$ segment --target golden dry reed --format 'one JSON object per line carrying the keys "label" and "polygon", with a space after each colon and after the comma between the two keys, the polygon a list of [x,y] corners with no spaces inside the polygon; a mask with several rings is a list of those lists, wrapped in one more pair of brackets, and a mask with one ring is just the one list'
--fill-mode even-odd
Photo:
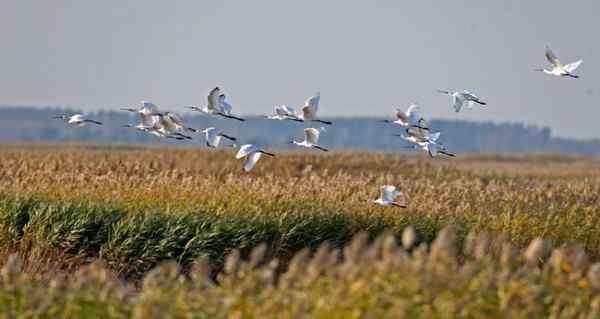
{"label": "golden dry reed", "polygon": [[[366,234],[359,234],[342,250],[323,243],[312,256],[306,249],[297,253],[284,273],[277,272],[278,260],[268,258],[265,244],[257,246],[245,260],[236,249],[227,257],[225,269],[214,282],[210,275],[209,263],[203,258],[197,259],[190,270],[184,274],[176,262],[166,262],[146,274],[138,288],[117,278],[101,260],[79,268],[73,275],[56,274],[46,279],[37,279],[23,271],[23,261],[16,255],[9,256],[0,271],[0,310],[6,317],[41,318],[317,318],[598,318],[600,314],[600,264],[590,262],[580,246],[564,246],[553,250],[539,249],[542,239],[535,239],[522,255],[506,238],[498,237],[491,241],[484,235],[469,234],[471,250],[457,251],[454,229],[443,229],[429,248],[425,243],[413,248],[399,245],[392,234],[383,234],[369,243]],[[403,238],[411,238],[415,230],[407,229]]]}
{"label": "golden dry reed", "polygon": [[[433,160],[421,155],[375,154],[346,151],[317,154],[309,152],[280,153],[274,158],[263,158],[250,174],[242,172],[242,163],[233,159],[233,150],[211,151],[194,149],[74,146],[4,146],[0,148],[0,256],[6,260],[2,272],[0,310],[10,317],[163,317],[182,313],[181,317],[286,318],[418,317],[427,318],[480,317],[536,317],[595,318],[599,313],[600,266],[593,264],[600,254],[600,162],[595,159],[539,155],[521,156],[464,156],[451,160]],[[378,187],[384,184],[397,185],[406,195],[407,209],[393,209],[369,204],[367,200],[378,196]],[[175,264],[152,268],[169,261]]]}

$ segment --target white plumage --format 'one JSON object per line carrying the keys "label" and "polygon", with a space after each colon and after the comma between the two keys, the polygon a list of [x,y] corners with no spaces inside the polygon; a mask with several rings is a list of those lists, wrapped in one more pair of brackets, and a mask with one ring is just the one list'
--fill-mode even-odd
{"label": "white plumage", "polygon": [[306,100],[301,108],[301,112],[298,116],[298,118],[304,121],[312,121],[319,122],[324,124],[331,125],[332,123],[328,121],[317,119],[317,114],[319,109],[320,99],[320,94],[318,91],[316,94],[310,97]]}
{"label": "white plumage", "polygon": [[401,191],[396,190],[396,187],[391,185],[384,185],[380,187],[380,197],[375,200],[370,200],[370,202],[378,204],[384,206],[393,207],[397,207],[406,208],[406,205],[395,202],[395,198],[402,195]]}
{"label": "white plumage", "polygon": [[274,154],[266,152],[263,150],[252,144],[246,144],[241,146],[237,153],[235,157],[236,159],[240,159],[246,157],[244,165],[244,170],[249,173],[254,167],[261,156],[263,154],[270,156],[275,156]]}
{"label": "white plumage", "polygon": [[214,87],[209,93],[207,97],[207,104],[205,107],[189,106],[187,108],[206,114],[210,115],[214,115],[237,120],[240,121],[245,121],[245,119],[235,116],[231,114],[232,110],[232,105],[226,101],[226,97],[225,94],[222,94],[219,87]]}
{"label": "white plumage", "polygon": [[72,115],[62,115],[53,117],[53,118],[62,120],[69,124],[75,125],[79,127],[83,127],[87,126],[88,123],[92,123],[98,125],[102,125],[102,123],[98,121],[93,120],[86,117],[82,114],[74,114]]}
{"label": "white plumage", "polygon": [[452,97],[452,105],[456,112],[460,112],[463,107],[470,109],[472,109],[475,102],[476,103],[482,105],[486,105],[487,103],[482,101],[481,99],[474,94],[466,90],[460,91],[455,91],[455,92],[443,90],[437,90],[440,92],[448,95]]}
{"label": "white plumage", "polygon": [[[220,144],[220,143],[223,137],[232,141],[236,141],[236,138],[225,134],[219,130],[213,127],[209,127],[201,131],[206,134],[205,135],[206,143],[207,146],[213,148],[217,148]],[[235,143],[231,146],[235,147]]]}
{"label": "white plumage", "polygon": [[303,120],[297,115],[295,110],[293,108],[286,105],[282,105],[278,106],[274,106],[274,114],[266,117],[269,119],[278,120],[290,120],[294,121],[303,122]]}
{"label": "white plumage", "polygon": [[320,133],[319,129],[313,128],[307,128],[305,129],[304,130],[304,140],[300,142],[293,140],[291,142],[292,144],[303,147],[317,149],[323,151],[327,151],[329,150],[319,145],[318,144]]}
{"label": "white plumage", "polygon": [[397,124],[403,126],[415,126],[419,125],[419,121],[422,119],[421,114],[421,110],[419,105],[413,102],[408,108],[405,112],[399,108],[397,108],[395,113],[396,119],[395,121],[388,120],[384,120],[384,122],[392,123]]}
{"label": "white plumage", "polygon": [[559,77],[566,77],[579,78],[579,76],[571,73],[579,67],[583,60],[579,60],[565,65],[563,65],[551,49],[547,45],[545,52],[545,57],[552,67],[552,68],[548,70],[541,68],[534,71],[539,71],[551,75]]}

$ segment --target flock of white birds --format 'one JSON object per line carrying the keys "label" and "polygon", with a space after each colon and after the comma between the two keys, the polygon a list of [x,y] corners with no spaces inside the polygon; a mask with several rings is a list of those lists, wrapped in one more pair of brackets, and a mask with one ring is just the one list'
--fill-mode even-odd
{"label": "flock of white birds", "polygon": [[[156,105],[148,101],[142,101],[140,109],[132,108],[122,108],[122,110],[138,114],[140,121],[137,125],[129,124],[122,126],[163,138],[181,140],[192,140],[188,132],[204,134],[207,146],[211,148],[218,148],[224,138],[231,142],[227,147],[236,147],[237,138],[226,134],[217,128],[211,127],[201,130],[187,126],[181,118],[172,112],[161,112]],[[399,125],[406,128],[403,134],[395,134],[410,144],[409,148],[424,150],[432,157],[442,156],[454,158],[455,154],[449,152],[439,140],[441,132],[431,130],[426,120],[422,117],[419,105],[413,104],[405,111],[396,109],[396,120],[382,120],[385,122]],[[317,93],[306,100],[298,113],[294,108],[285,105],[275,106],[274,114],[266,117],[273,120],[303,122],[316,122],[330,126],[332,122],[317,118],[321,94]],[[207,96],[207,103],[204,107],[192,106],[186,106],[188,109],[209,115],[240,121],[246,121],[242,117],[232,114],[232,106],[226,99],[226,95],[221,93],[219,87],[214,87]],[[551,65],[551,69],[533,69],[557,77],[580,78],[572,73],[584,61],[580,60],[563,65],[549,47],[546,47],[545,56]],[[460,112],[463,108],[472,109],[476,103],[485,107],[486,103],[468,90],[454,91],[439,90],[440,93],[446,94],[452,97],[452,106],[456,112]],[[263,154],[274,157],[276,155],[266,151],[253,144],[245,144],[240,146],[235,158],[240,159],[245,158],[243,169],[249,173]],[[326,131],[324,127],[304,129],[304,141],[291,140],[289,144],[324,151],[329,150],[319,144],[319,139],[321,132]],[[403,194],[391,185],[382,185],[380,189],[380,198],[368,202],[391,207],[407,207],[394,199]],[[101,122],[88,118],[80,114],[54,116],[71,125],[83,127],[89,124],[102,125]]]}

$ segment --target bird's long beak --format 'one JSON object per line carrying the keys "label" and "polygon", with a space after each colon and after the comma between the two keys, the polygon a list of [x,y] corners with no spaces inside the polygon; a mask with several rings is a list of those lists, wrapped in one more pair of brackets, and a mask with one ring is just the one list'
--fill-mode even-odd
{"label": "bird's long beak", "polygon": [[260,150],[262,151],[259,152],[269,156],[274,157],[275,157],[275,154]]}
{"label": "bird's long beak", "polygon": [[544,70],[540,68],[535,68],[537,69],[533,69],[533,71],[541,72]]}
{"label": "bird's long beak", "polygon": [[449,94],[449,91],[443,90],[438,90],[438,92],[445,94]]}

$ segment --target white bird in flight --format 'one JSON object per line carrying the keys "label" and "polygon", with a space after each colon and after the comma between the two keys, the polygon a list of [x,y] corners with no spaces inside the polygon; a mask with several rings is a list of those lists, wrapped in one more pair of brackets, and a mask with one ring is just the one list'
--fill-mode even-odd
{"label": "white bird in flight", "polygon": [[435,132],[431,133],[428,129],[426,129],[419,127],[410,127],[406,129],[406,134],[392,134],[395,136],[399,136],[404,140],[411,143],[416,144],[428,142],[437,142],[442,132]]}
{"label": "white bird in flight", "polygon": [[446,94],[452,97],[453,101],[453,105],[455,112],[459,112],[463,107],[467,107],[468,109],[472,109],[475,102],[476,103],[482,105],[486,105],[487,103],[483,101],[472,93],[464,89],[462,92],[455,92],[444,90],[437,90],[441,93]]}
{"label": "white bird in flight", "polygon": [[301,109],[301,112],[298,117],[304,121],[312,121],[319,122],[324,124],[331,125],[333,122],[321,120],[316,118],[319,107],[320,99],[320,93],[318,92],[313,96],[309,97],[305,102]]}
{"label": "white bird in flight", "polygon": [[406,134],[393,134],[396,136],[400,136],[404,140],[412,144],[407,148],[414,149],[420,149],[428,152],[429,156],[433,158],[440,154],[445,155],[451,157],[455,157],[455,154],[448,152],[444,146],[439,141],[440,136],[442,132],[434,132],[432,133],[427,130],[422,129],[417,127],[410,127],[406,129]]}
{"label": "white bird in flight", "polygon": [[163,138],[167,138],[179,140],[188,140],[192,138],[181,134],[173,134],[164,126],[164,122],[162,118],[158,115],[154,115],[154,121],[153,126],[144,130],[147,132],[158,137]]}
{"label": "white bird in flight", "polygon": [[445,155],[449,157],[455,157],[456,155],[452,153],[449,153],[446,149],[441,143],[432,141],[427,141],[427,142],[420,144],[422,148],[422,149],[426,150],[431,158],[437,157],[440,154]]}
{"label": "white bird in flight", "polygon": [[314,128],[307,128],[305,129],[304,130],[304,137],[305,135],[304,141],[299,142],[294,140],[293,139],[290,143],[298,146],[317,149],[323,151],[327,151],[329,150],[319,145],[318,146],[319,135],[320,137],[320,132],[318,129]]}
{"label": "white bird in flight", "polygon": [[[206,134],[205,135],[206,143],[207,146],[213,148],[217,148],[219,145],[222,138],[225,138],[235,143],[236,139],[236,138],[225,134],[219,130],[213,127],[209,127],[201,131]],[[235,147],[235,144],[233,144],[232,147]]]}
{"label": "white bird in flight", "polygon": [[265,116],[269,119],[276,120],[290,120],[299,122],[303,122],[303,120],[297,115],[295,110],[293,108],[286,105],[282,105],[278,106],[274,106],[274,114],[269,116]]}
{"label": "white bird in flight", "polygon": [[397,119],[395,121],[389,120],[383,120],[383,122],[397,124],[403,126],[419,126],[419,121],[422,119],[420,115],[420,107],[417,103],[412,103],[405,112],[399,108],[396,109],[396,115],[395,113]]}
{"label": "white bird in flight", "polygon": [[120,109],[128,112],[137,113],[140,117],[140,123],[136,125],[128,124],[122,126],[125,127],[133,128],[140,131],[148,132],[154,125],[157,119],[157,117],[153,115],[159,112],[158,107],[151,102],[147,101],[141,101],[142,105],[140,109],[130,108],[122,108]]}
{"label": "white bird in flight", "polygon": [[426,141],[422,142],[418,142],[413,145],[407,147],[411,149],[416,149],[426,151],[431,158],[434,158],[441,154],[450,157],[455,157],[456,155],[447,151],[447,150],[441,143],[432,141]]}
{"label": "white bird in flight", "polygon": [[380,197],[375,200],[370,199],[369,202],[377,204],[384,206],[405,208],[408,207],[404,204],[401,204],[395,201],[395,198],[403,194],[401,192],[396,190],[396,187],[391,185],[384,185],[380,187]]}
{"label": "white bird in flight", "polygon": [[256,163],[260,158],[262,154],[274,157],[276,155],[263,150],[252,144],[246,144],[241,146],[235,157],[236,159],[240,159],[246,157],[244,165],[244,171],[249,172],[252,170]]}
{"label": "white bird in flight", "polygon": [[570,63],[565,65],[563,65],[552,51],[547,45],[546,47],[545,56],[548,61],[552,65],[552,69],[548,70],[543,68],[535,69],[533,70],[536,71],[543,72],[547,74],[559,77],[566,77],[579,78],[579,76],[571,73],[578,68],[583,61],[581,59],[575,62]]}
{"label": "white bird in flight", "polygon": [[186,126],[184,122],[180,117],[175,114],[171,112],[163,112],[161,113],[160,112],[152,114],[161,117],[168,127],[178,131],[183,131],[198,132],[200,131],[196,129],[191,127]]}
{"label": "white bird in flight", "polygon": [[102,123],[101,122],[86,118],[84,115],[80,114],[76,114],[72,115],[65,115],[55,116],[52,118],[59,119],[60,119],[66,122],[66,123],[76,125],[80,127],[86,127],[88,123],[92,123],[98,125],[102,125]]}
{"label": "white bird in flight", "polygon": [[152,114],[158,117],[158,121],[161,126],[159,129],[164,135],[169,136],[177,136],[181,137],[185,139],[191,139],[193,138],[180,132],[185,130],[195,132],[199,130],[186,126],[180,118],[174,114],[170,112],[164,112],[162,113],[158,113]]}
{"label": "white bird in flight", "polygon": [[194,106],[185,107],[205,114],[221,116],[227,118],[234,119],[240,121],[245,121],[245,119],[235,116],[231,114],[232,108],[231,104],[227,102],[225,94],[221,94],[219,87],[214,87],[216,88],[212,89],[207,97],[207,105],[202,108]]}

